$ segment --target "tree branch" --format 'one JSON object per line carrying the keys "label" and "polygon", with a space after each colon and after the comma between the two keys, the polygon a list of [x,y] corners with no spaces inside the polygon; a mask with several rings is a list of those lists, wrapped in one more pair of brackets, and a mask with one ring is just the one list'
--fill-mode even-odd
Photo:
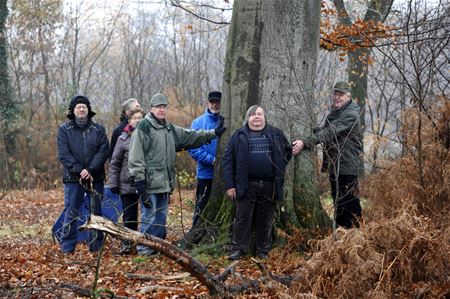
{"label": "tree branch", "polygon": [[[228,286],[223,284],[221,279],[225,279],[230,273],[235,264],[233,264],[222,273],[216,276],[209,272],[206,266],[193,258],[188,254],[167,241],[154,236],[140,233],[124,227],[115,223],[108,219],[91,214],[87,222],[80,227],[80,230],[90,229],[94,229],[102,231],[122,240],[128,240],[138,244],[146,246],[155,250],[175,261],[186,271],[190,273],[201,283],[207,287],[211,295],[217,295],[223,298],[229,297],[234,293],[238,293],[250,290],[258,290],[261,284],[268,280],[266,276],[255,280],[248,280],[241,284]],[[290,284],[294,278],[286,277],[286,281]]]}

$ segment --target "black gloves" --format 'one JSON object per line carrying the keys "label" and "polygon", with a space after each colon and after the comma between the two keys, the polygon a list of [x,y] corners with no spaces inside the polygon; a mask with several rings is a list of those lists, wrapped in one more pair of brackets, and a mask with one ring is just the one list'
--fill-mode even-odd
{"label": "black gloves", "polygon": [[144,180],[139,180],[141,181],[136,181],[135,184],[134,184],[138,194],[140,195],[141,201],[144,206],[149,209],[152,207],[150,199],[148,197],[146,190],[146,181]]}
{"label": "black gloves", "polygon": [[224,117],[220,115],[218,117],[218,121],[216,126],[215,131],[216,136],[220,137],[224,132],[226,129],[226,127],[223,127],[224,123]]}
{"label": "black gloves", "polygon": [[134,176],[130,176],[127,181],[130,186],[134,187],[135,185],[135,178]]}
{"label": "black gloves", "polygon": [[136,187],[137,193],[140,195],[144,195],[142,194],[146,193],[146,181],[144,180],[139,180],[141,181],[136,181],[134,185],[135,189]]}
{"label": "black gloves", "polygon": [[116,194],[120,193],[119,192],[119,187],[113,187],[111,188],[110,189],[111,193]]}

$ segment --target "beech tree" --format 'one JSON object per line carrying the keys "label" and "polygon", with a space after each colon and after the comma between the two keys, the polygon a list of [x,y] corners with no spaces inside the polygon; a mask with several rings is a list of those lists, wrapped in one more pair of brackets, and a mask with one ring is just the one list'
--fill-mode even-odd
{"label": "beech tree", "polygon": [[[234,1],[233,15],[229,31],[224,76],[221,114],[225,116],[225,125],[229,128],[221,138],[217,155],[219,159],[232,133],[242,125],[244,115],[248,107],[255,104],[261,105],[265,108],[267,122],[282,129],[291,141],[309,135],[315,119],[313,111],[314,106],[312,94],[319,44],[320,2],[313,0],[306,1],[254,0]],[[279,206],[276,222],[276,227],[289,232],[292,227],[315,228],[326,228],[330,222],[316,195],[313,154],[305,151],[302,155],[292,160],[286,177],[285,188],[285,199]],[[218,162],[215,171],[212,194],[199,222],[180,242],[181,246],[190,247],[197,242],[225,244],[229,241],[228,231],[232,221],[234,205],[224,196],[225,191],[221,175],[221,166]]]}

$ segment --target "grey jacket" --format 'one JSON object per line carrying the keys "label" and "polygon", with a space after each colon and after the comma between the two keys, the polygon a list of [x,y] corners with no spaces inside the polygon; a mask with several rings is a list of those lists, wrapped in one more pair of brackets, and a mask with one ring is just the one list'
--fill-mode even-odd
{"label": "grey jacket", "polygon": [[129,184],[130,173],[128,167],[128,162],[129,148],[131,137],[127,132],[122,132],[122,133],[117,140],[113,153],[110,160],[109,173],[109,177],[108,184],[110,188],[119,187],[119,192],[121,195],[126,194],[132,194],[136,193],[136,189]]}
{"label": "grey jacket", "polygon": [[200,130],[198,131],[186,129],[167,122],[163,125],[159,123],[148,113],[145,118],[139,122],[137,127],[133,133],[131,138],[129,158],[128,166],[131,174],[135,177],[135,181],[145,180],[147,192],[151,194],[172,192],[175,185],[175,166],[176,152],[186,149],[194,148],[208,142],[216,137],[214,130]]}
{"label": "grey jacket", "polygon": [[310,137],[304,140],[305,148],[312,148],[317,144],[322,143],[324,148],[324,165],[330,174],[339,175],[360,175],[362,171],[362,160],[363,148],[362,131],[360,123],[360,107],[351,100],[341,108],[337,110],[333,110],[327,117],[324,126],[318,130]]}

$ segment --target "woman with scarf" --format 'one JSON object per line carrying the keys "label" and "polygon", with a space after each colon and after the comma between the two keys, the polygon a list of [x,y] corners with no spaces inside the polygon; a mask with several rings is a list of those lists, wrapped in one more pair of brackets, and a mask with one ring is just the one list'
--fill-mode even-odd
{"label": "woman with scarf", "polygon": [[[109,186],[112,193],[120,194],[123,210],[123,220],[124,226],[133,230],[137,230],[138,224],[138,202],[139,196],[136,192],[135,187],[131,186],[129,180],[130,174],[128,168],[128,155],[131,135],[138,123],[145,115],[144,109],[137,107],[129,111],[128,123],[124,128],[116,143],[113,153],[110,160],[109,173]],[[120,250],[120,254],[132,254],[136,252],[136,246],[129,241],[123,241]]]}

